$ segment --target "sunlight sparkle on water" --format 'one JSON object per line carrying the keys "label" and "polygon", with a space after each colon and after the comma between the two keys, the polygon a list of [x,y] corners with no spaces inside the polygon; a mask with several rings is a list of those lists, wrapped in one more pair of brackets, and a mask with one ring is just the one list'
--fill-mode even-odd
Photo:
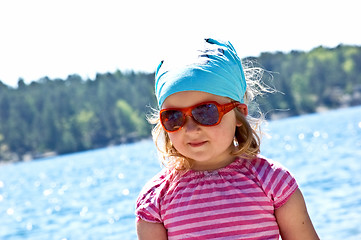
{"label": "sunlight sparkle on water", "polygon": [[14,209],[13,208],[9,208],[8,210],[7,208],[7,214],[9,215],[13,215],[14,213]]}
{"label": "sunlight sparkle on water", "polygon": [[130,193],[129,189],[124,189],[122,192],[122,194],[126,196],[130,194]]}
{"label": "sunlight sparkle on water", "polygon": [[319,131],[315,131],[313,134],[314,137],[316,138],[320,136],[320,132]]}
{"label": "sunlight sparkle on water", "polygon": [[83,217],[85,216],[88,211],[88,207],[86,206],[84,206],[80,212],[79,215]]}
{"label": "sunlight sparkle on water", "polygon": [[303,140],[305,138],[305,134],[304,133],[300,133],[298,136],[299,140]]}

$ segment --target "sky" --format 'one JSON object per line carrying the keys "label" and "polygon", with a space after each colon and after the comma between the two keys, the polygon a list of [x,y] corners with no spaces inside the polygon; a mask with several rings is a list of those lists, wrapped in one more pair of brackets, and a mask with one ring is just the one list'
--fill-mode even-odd
{"label": "sky", "polygon": [[176,56],[180,59],[191,49],[197,48],[204,38],[209,37],[231,41],[240,57],[257,56],[263,52],[281,51],[286,53],[292,50],[308,51],[318,46],[335,47],[340,44],[349,44],[361,46],[360,22],[361,24],[360,4],[358,0],[305,0],[301,1],[279,0],[185,0],[179,1],[165,0],[51,0],[0,0],[0,81],[15,88],[20,77],[28,83],[46,76],[52,79],[58,78],[65,79],[72,74],[78,74],[84,79],[94,79],[97,73],[113,72],[117,70],[126,71],[130,70],[148,72],[154,72],[158,64],[161,60],[170,56]]}

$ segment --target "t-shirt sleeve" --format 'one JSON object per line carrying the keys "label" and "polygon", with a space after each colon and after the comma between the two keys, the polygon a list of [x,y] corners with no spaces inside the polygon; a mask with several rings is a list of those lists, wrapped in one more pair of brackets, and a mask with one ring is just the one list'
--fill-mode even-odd
{"label": "t-shirt sleeve", "polygon": [[141,219],[148,222],[157,223],[161,223],[162,221],[160,210],[160,201],[162,192],[162,188],[164,184],[163,178],[158,174],[157,176],[147,183],[140,193],[136,202],[136,207],[135,212],[137,220]]}
{"label": "t-shirt sleeve", "polygon": [[276,209],[284,205],[287,201],[297,189],[298,185],[293,175],[284,167],[279,163],[264,159],[260,158],[255,167],[262,187],[267,196],[272,200],[275,208]]}

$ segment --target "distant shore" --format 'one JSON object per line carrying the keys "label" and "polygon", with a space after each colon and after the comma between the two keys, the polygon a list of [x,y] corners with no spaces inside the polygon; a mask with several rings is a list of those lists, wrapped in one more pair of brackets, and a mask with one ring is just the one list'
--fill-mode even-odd
{"label": "distant shore", "polygon": [[[60,155],[53,151],[43,152],[45,153],[32,154],[28,153],[21,156],[15,153],[12,153],[8,151],[0,153],[0,156],[4,157],[0,159],[0,166],[2,165],[11,164],[19,162],[27,162],[39,159],[54,157]],[[283,119],[290,117],[295,117],[288,114],[286,110],[282,112],[272,114],[272,117],[268,120],[271,121],[275,121]],[[329,111],[336,111],[336,110],[344,108],[354,107],[356,106],[343,106],[339,108],[335,109],[332,109],[324,106],[320,106],[315,113],[309,113],[311,114],[328,112]],[[122,144],[126,144],[140,141],[148,139],[148,140],[152,138],[149,137],[148,138],[144,138],[130,141],[121,143]],[[306,115],[308,114],[303,114],[301,115],[297,115],[300,116]],[[92,149],[87,149],[90,150],[94,150]]]}

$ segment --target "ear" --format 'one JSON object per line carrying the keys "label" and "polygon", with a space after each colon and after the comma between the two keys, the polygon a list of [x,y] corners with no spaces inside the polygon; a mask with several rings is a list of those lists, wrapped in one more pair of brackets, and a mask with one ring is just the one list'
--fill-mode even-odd
{"label": "ear", "polygon": [[247,117],[248,113],[248,108],[246,104],[239,104],[237,107],[240,112],[246,117]]}
{"label": "ear", "polygon": [[[242,113],[244,117],[247,117],[248,113],[248,108],[246,104],[239,104],[237,107],[238,111]],[[242,125],[242,122],[238,119],[237,118],[237,122],[236,126],[239,127],[243,126]]]}

